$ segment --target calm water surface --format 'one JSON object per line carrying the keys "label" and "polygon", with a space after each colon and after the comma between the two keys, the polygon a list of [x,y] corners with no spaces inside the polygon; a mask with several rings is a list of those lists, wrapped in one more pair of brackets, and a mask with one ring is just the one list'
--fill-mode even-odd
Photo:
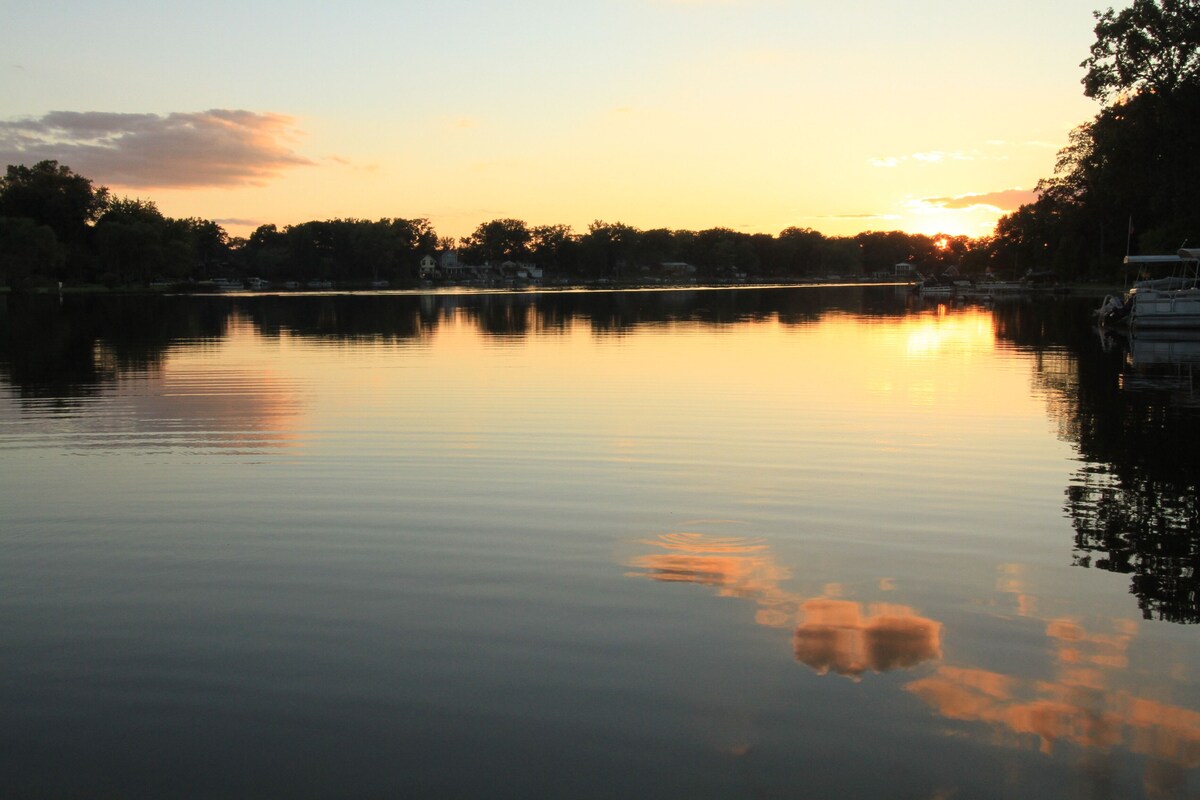
{"label": "calm water surface", "polygon": [[890,288],[414,296],[0,298],[0,779],[5,797],[130,797],[1178,797],[1200,792],[1200,509],[1197,504],[1200,340],[1103,340],[1088,324],[1092,300],[1041,298],[962,307],[922,305]]}

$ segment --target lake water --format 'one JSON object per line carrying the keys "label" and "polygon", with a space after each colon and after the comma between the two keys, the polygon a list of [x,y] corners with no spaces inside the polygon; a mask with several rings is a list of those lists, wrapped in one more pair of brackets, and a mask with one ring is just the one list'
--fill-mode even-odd
{"label": "lake water", "polygon": [[434,295],[0,298],[0,795],[18,797],[901,797],[905,798],[1178,797],[1200,792],[1200,507],[1197,503],[1200,339],[1104,340],[1087,320],[1096,300],[1046,297],[958,307],[924,304],[891,287]]}

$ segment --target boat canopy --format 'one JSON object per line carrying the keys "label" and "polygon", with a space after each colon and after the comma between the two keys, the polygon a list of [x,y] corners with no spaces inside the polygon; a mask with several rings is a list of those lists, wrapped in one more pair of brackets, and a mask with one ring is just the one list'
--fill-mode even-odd
{"label": "boat canopy", "polygon": [[1184,258],[1180,255],[1132,255],[1124,257],[1124,264],[1128,266],[1141,266],[1153,264],[1176,263],[1180,263]]}
{"label": "boat canopy", "polygon": [[1200,248],[1180,248],[1176,254],[1164,255],[1127,255],[1124,259],[1125,266],[1142,266],[1154,264],[1172,264],[1187,261],[1200,261]]}

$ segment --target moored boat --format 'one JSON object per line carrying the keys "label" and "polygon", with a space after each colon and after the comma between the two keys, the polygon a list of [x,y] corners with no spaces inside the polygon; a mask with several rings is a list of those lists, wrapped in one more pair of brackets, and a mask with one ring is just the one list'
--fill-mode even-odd
{"label": "moored boat", "polygon": [[1016,294],[1026,291],[1029,287],[1024,281],[1009,281],[994,279],[985,279],[972,284],[969,293],[973,295],[990,296],[1005,294]]}
{"label": "moored boat", "polygon": [[918,282],[911,288],[914,292],[924,297],[953,297],[956,292],[956,286],[952,275],[931,276],[927,277],[918,272],[913,271]]}
{"label": "moored boat", "polygon": [[1124,263],[1127,267],[1144,270],[1160,267],[1170,267],[1174,273],[1167,277],[1136,281],[1124,297],[1107,296],[1096,313],[1102,325],[1126,324],[1132,329],[1177,328],[1200,328],[1200,248],[1182,248],[1174,255],[1127,256]]}
{"label": "moored boat", "polygon": [[920,295],[927,297],[952,297],[955,292],[955,286],[950,283],[944,283],[933,281],[928,281],[918,285],[917,290]]}

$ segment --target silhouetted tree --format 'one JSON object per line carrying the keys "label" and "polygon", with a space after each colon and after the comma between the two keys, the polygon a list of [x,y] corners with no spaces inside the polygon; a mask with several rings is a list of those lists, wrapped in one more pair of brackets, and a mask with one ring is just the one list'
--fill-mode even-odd
{"label": "silhouetted tree", "polygon": [[521,220],[506,218],[480,224],[471,235],[461,241],[466,260],[477,262],[501,262],[507,260],[527,260],[531,254],[529,249],[533,236],[526,223]]}
{"label": "silhouetted tree", "polygon": [[634,265],[634,257],[638,246],[639,232],[636,228],[620,222],[610,223],[597,220],[589,225],[587,234],[581,237],[580,243],[581,253],[581,266],[586,274],[597,277],[616,278],[627,274]]}
{"label": "silhouetted tree", "polygon": [[531,254],[534,262],[545,268],[574,270],[577,266],[578,256],[578,241],[569,225],[558,224],[534,227],[531,232]]}
{"label": "silhouetted tree", "polygon": [[1127,248],[1171,251],[1200,230],[1200,207],[1194,202],[1194,188],[1200,180],[1200,127],[1194,123],[1195,110],[1200,100],[1200,0],[1136,0],[1128,10],[1097,13],[1096,38],[1090,57],[1081,64],[1089,69],[1083,80],[1086,95],[1102,100],[1116,98],[1091,121],[1073,130],[1057,161],[1054,175],[1038,183],[1039,200],[999,221],[992,261],[1025,258],[1027,268],[1054,267],[1067,277],[1115,270]]}
{"label": "silhouetted tree", "polygon": [[66,251],[50,227],[22,217],[0,217],[0,283],[16,288],[24,288],[38,275],[47,276],[56,274],[65,261]]}
{"label": "silhouetted tree", "polygon": [[1144,92],[1168,93],[1200,77],[1200,3],[1195,0],[1135,0],[1130,7],[1117,12],[1110,8],[1103,12],[1096,12],[1095,40],[1090,49],[1090,56],[1080,64],[1088,70],[1082,81],[1086,96],[1104,100],[1115,94]]}
{"label": "silhouetted tree", "polygon": [[86,238],[89,224],[97,219],[107,206],[109,199],[108,190],[103,187],[95,188],[90,180],[73,172],[70,168],[52,160],[44,160],[29,168],[23,165],[8,165],[4,178],[0,178],[0,217],[24,217],[51,228],[60,241],[72,245],[81,244]]}
{"label": "silhouetted tree", "polygon": [[[177,220],[165,217],[152,201],[123,198],[111,201],[96,223],[94,237],[103,272],[100,279],[109,284],[146,283],[155,279],[180,280],[191,275],[200,264],[199,248],[204,237],[214,240],[203,243],[208,247],[222,247],[226,236],[217,224],[198,220]],[[220,254],[213,254],[213,260],[220,259]]]}

